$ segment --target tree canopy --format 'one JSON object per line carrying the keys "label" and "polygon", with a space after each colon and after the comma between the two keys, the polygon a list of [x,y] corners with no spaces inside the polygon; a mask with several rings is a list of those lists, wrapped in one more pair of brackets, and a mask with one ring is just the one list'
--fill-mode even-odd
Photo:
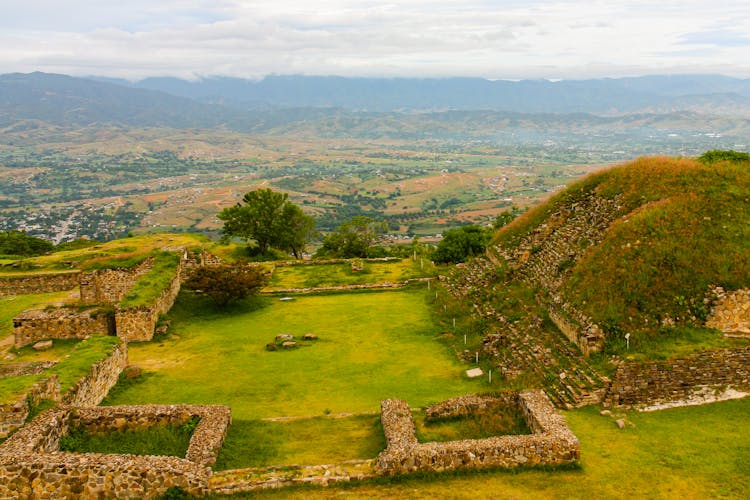
{"label": "tree canopy", "polygon": [[13,230],[0,232],[0,254],[8,255],[29,256],[33,256],[42,255],[53,251],[54,245],[50,242],[41,238],[28,235],[23,231]]}
{"label": "tree canopy", "polygon": [[345,258],[357,257],[362,258],[368,257],[373,246],[378,242],[379,238],[387,229],[387,223],[379,222],[367,216],[355,216],[349,221],[343,223],[332,233],[324,238],[322,247],[318,250],[318,255]]}
{"label": "tree canopy", "polygon": [[744,152],[739,152],[731,150],[710,150],[698,157],[699,161],[705,164],[711,164],[724,161],[732,163],[750,163],[750,153]]}
{"label": "tree canopy", "polygon": [[218,218],[225,222],[222,231],[226,237],[240,237],[248,242],[255,241],[260,254],[266,254],[271,247],[290,253],[299,258],[314,234],[315,221],[289,200],[287,194],[276,192],[270,189],[263,188],[248,192],[243,197],[242,203],[224,209],[218,214]]}
{"label": "tree canopy", "polygon": [[469,258],[483,253],[491,237],[491,231],[487,229],[474,225],[468,225],[446,231],[442,240],[438,243],[437,247],[432,256],[432,260],[437,263],[458,263],[466,261]]}

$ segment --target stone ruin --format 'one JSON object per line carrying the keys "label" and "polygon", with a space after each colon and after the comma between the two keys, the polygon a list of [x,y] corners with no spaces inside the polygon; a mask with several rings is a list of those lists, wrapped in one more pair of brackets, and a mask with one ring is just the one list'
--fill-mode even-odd
{"label": "stone ruin", "polygon": [[[146,406],[93,407],[77,408],[63,406],[48,410],[14,434],[0,446],[0,498],[70,498],[74,497],[151,498],[164,494],[171,487],[178,487],[188,494],[197,495],[206,494],[211,473],[231,420],[229,407],[209,405],[151,405]],[[159,425],[182,425],[195,416],[200,419],[191,437],[185,457],[127,455],[92,453],[71,453],[59,451],[60,438],[74,427],[82,427],[91,432],[104,432],[118,430],[137,430]]]}
{"label": "stone ruin", "polygon": [[457,470],[547,465],[552,466],[572,463],[580,459],[580,446],[579,441],[542,391],[524,391],[494,396],[469,396],[452,399],[426,409],[426,413],[441,418],[455,418],[477,411],[488,404],[517,404],[533,434],[496,436],[484,439],[420,443],[417,438],[410,408],[405,401],[396,399],[385,400],[381,404],[381,419],[388,447],[377,457],[376,470],[381,475],[407,474],[417,472],[439,472]]}

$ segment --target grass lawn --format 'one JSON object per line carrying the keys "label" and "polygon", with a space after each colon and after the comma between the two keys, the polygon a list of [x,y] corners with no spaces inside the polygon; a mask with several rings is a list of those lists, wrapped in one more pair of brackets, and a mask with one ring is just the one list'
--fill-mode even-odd
{"label": "grass lawn", "polygon": [[409,279],[428,275],[433,269],[432,265],[426,258],[422,268],[419,257],[416,262],[409,258],[401,261],[385,262],[364,262],[364,267],[362,271],[353,272],[349,262],[336,264],[304,265],[276,267],[267,289],[319,287],[370,283],[401,282]]}
{"label": "grass lawn", "polygon": [[[229,405],[236,420],[268,417],[321,415],[328,412],[377,413],[381,399],[400,397],[416,407],[457,395],[490,389],[485,380],[468,380],[461,371],[466,368],[439,339],[439,333],[431,317],[424,291],[420,289],[350,294],[299,296],[287,303],[273,298],[255,298],[269,305],[251,310],[217,313],[206,307],[208,303],[189,294],[181,294],[170,315],[174,319],[169,337],[146,343],[131,343],[128,350],[131,363],[141,367],[145,374],[138,382],[115,390],[107,404],[170,403],[212,403]],[[306,333],[318,334],[319,339],[310,345],[291,350],[267,351],[265,345],[284,332],[300,337]]]}
{"label": "grass lawn", "polygon": [[370,459],[375,457],[386,445],[379,414],[364,414],[345,417],[317,417],[288,421],[242,420],[233,422],[229,429],[226,441],[219,455],[215,470],[292,464],[307,465],[322,463],[326,464],[356,459]]}
{"label": "grass lawn", "polygon": [[[117,385],[104,404],[184,403],[189,404],[226,404],[232,408],[233,420],[226,446],[230,458],[222,458],[224,468],[286,462],[315,464],[350,458],[374,458],[383,445],[381,433],[374,431],[370,419],[320,419],[302,423],[258,422],[259,418],[287,416],[320,416],[330,413],[378,413],[382,399],[398,397],[417,407],[462,394],[492,390],[485,380],[469,380],[462,374],[465,367],[442,340],[429,310],[425,289],[348,294],[297,296],[291,302],[272,298],[253,299],[266,305],[222,313],[212,312],[205,300],[182,293],[170,315],[173,321],[169,336],[146,343],[129,344],[130,362],[143,368],[144,376]],[[306,333],[316,334],[320,339],[293,350],[266,351],[265,345],[284,332],[300,337]],[[271,447],[255,457],[236,457],[259,446]],[[267,436],[263,444],[256,442],[258,436]],[[364,439],[360,446],[352,444],[358,439]],[[310,436],[324,436],[318,442]]]}
{"label": "grass lawn", "polygon": [[62,436],[59,447],[61,451],[79,453],[92,453],[150,455],[185,457],[195,424],[178,426],[160,425],[137,430],[117,431],[98,433],[90,433],[83,429],[78,427],[70,429],[68,433]]}
{"label": "grass lawn", "polygon": [[503,471],[399,478],[367,483],[324,488],[309,488],[259,492],[252,495],[237,495],[232,498],[315,499],[339,498],[478,499],[609,499],[632,498],[692,499],[715,498],[747,498],[750,494],[750,423],[747,418],[750,413],[750,398],[702,406],[673,409],[649,413],[630,413],[629,417],[635,425],[622,430],[618,429],[611,418],[600,416],[596,407],[565,412],[567,421],[581,442],[582,456],[580,467],[550,471],[542,470]]}

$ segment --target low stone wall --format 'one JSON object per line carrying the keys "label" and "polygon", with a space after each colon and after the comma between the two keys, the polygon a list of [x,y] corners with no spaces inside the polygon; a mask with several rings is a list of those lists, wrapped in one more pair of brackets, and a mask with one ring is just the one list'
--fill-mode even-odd
{"label": "low stone wall", "polygon": [[104,303],[113,304],[121,301],[139,278],[149,271],[153,265],[153,258],[147,258],[143,262],[132,268],[128,269],[104,269],[83,273],[80,278],[80,297],[82,302],[87,303]]}
{"label": "low stone wall", "polygon": [[[376,469],[379,474],[390,475],[417,472],[436,472],[463,469],[498,468],[510,468],[522,466],[559,465],[574,462],[580,458],[580,445],[577,438],[567,426],[562,416],[554,408],[544,393],[540,391],[525,391],[517,394],[517,402],[534,434],[498,436],[485,439],[444,442],[417,443],[413,422],[408,405],[401,400],[386,400],[381,403],[382,413],[381,418],[388,446],[377,458]],[[470,408],[489,403],[489,399],[473,398],[449,400],[435,411],[451,415],[468,414]],[[513,399],[516,395],[498,398],[496,404]],[[467,408],[461,406],[465,401]]]}
{"label": "low stone wall", "polygon": [[464,417],[478,413],[499,405],[505,406],[509,405],[518,406],[518,394],[514,392],[505,392],[503,393],[480,395],[467,395],[447,400],[425,408],[426,419],[431,420],[450,419]]}
{"label": "low stone wall", "polygon": [[44,372],[44,371],[57,363],[56,361],[44,361],[41,362],[4,363],[0,365],[0,378],[9,377],[14,377],[40,374]]}
{"label": "low stone wall", "polygon": [[117,383],[120,373],[128,364],[128,357],[127,344],[123,342],[116,346],[108,357],[92,365],[87,375],[79,380],[61,399],[62,403],[77,406],[94,406],[99,404],[107,395],[110,389]]}
{"label": "low stone wall", "polygon": [[30,309],[24,311],[13,319],[15,346],[19,348],[41,340],[54,339],[85,338],[92,334],[107,335],[110,331],[109,315],[101,310],[90,310],[80,311],[65,307],[50,309]]}
{"label": "low stone wall", "polygon": [[37,274],[29,275],[16,275],[0,276],[0,297],[5,296],[25,294],[44,293],[56,292],[72,290],[79,286],[80,272],[76,271],[74,272]]}
{"label": "low stone wall", "polygon": [[689,357],[648,363],[623,363],[617,368],[604,403],[610,406],[635,406],[660,404],[677,401],[688,400],[697,393],[703,393],[707,388],[719,391],[730,387],[750,391],[750,347],[739,349],[731,349],[708,351],[696,354]]}
{"label": "low stone wall", "polygon": [[39,404],[43,399],[60,400],[60,386],[56,376],[52,376],[44,379],[36,383],[32,386],[27,394],[22,394],[16,402],[0,404],[0,437],[6,437],[12,432],[24,425],[32,406]]}
{"label": "low stone wall", "polygon": [[118,336],[126,341],[148,341],[152,339],[159,316],[170,310],[179,292],[181,283],[181,265],[177,270],[168,287],[164,289],[158,298],[151,305],[129,308],[121,308],[115,305],[115,321]]}
{"label": "low stone wall", "polygon": [[706,326],[710,328],[715,328],[726,333],[735,333],[750,334],[750,289],[742,289],[727,293],[721,288],[717,287],[711,291],[715,298],[715,305],[706,321]]}
{"label": "low stone wall", "polygon": [[415,283],[428,282],[435,278],[415,278],[400,282],[394,282],[372,283],[344,285],[321,287],[293,288],[273,289],[265,289],[260,292],[263,294],[300,294],[309,293],[330,292],[373,289],[392,289],[401,288]]}
{"label": "low stone wall", "polygon": [[310,485],[327,486],[331,484],[369,479],[375,477],[374,466],[374,460],[352,460],[334,464],[300,466],[296,465],[281,467],[253,468],[222,471],[216,472],[209,480],[209,488],[212,494],[229,494],[276,488],[282,488],[297,485]]}
{"label": "low stone wall", "polygon": [[[49,410],[20,430],[0,446],[0,498],[70,498],[75,497],[138,498],[151,498],[164,494],[169,487],[176,486],[193,495],[204,495],[207,491],[211,469],[206,465],[214,463],[231,419],[229,408],[222,406],[161,405],[157,406],[100,407],[76,409],[69,407],[61,407]],[[195,415],[201,419],[191,438],[186,458],[159,456],[142,456],[88,453],[84,454],[58,452],[60,438],[76,425],[97,429],[142,428],[167,422],[179,425]]]}

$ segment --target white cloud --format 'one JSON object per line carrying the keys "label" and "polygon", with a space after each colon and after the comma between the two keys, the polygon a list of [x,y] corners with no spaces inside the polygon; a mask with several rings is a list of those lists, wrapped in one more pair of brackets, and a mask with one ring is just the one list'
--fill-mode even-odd
{"label": "white cloud", "polygon": [[254,78],[271,73],[334,74],[372,76],[482,76],[490,78],[575,78],[673,72],[715,72],[750,77],[745,33],[750,32],[750,5],[745,1],[708,1],[686,0],[604,2],[467,0],[446,2],[415,0],[392,2],[321,0],[314,2],[279,0],[240,1],[134,0],[126,2],[67,0],[20,1],[3,0],[3,15],[0,21],[0,72],[41,70],[79,75],[104,75],[121,77],[223,75]]}

